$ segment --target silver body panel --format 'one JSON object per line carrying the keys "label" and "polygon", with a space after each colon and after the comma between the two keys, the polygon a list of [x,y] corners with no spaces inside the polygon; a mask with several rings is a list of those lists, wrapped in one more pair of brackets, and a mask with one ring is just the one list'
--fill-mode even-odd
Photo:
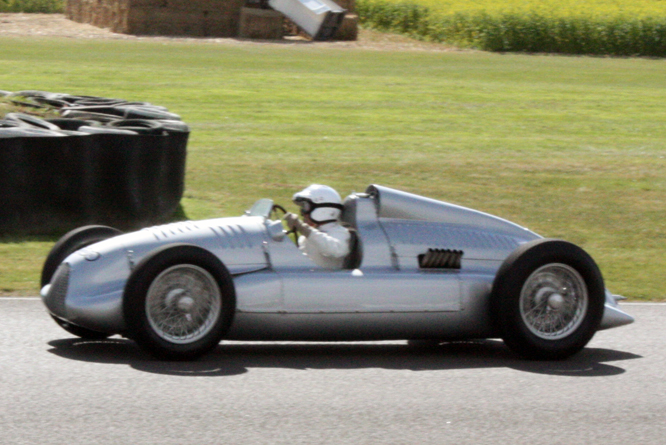
{"label": "silver body panel", "polygon": [[[367,193],[352,195],[346,199],[342,219],[355,228],[359,236],[362,261],[359,269],[332,271],[318,267],[300,252],[292,241],[283,235],[280,223],[267,219],[271,201],[259,201],[259,211],[240,217],[177,223],[154,227],[115,237],[88,247],[69,256],[42,292],[44,303],[53,315],[85,328],[110,333],[124,333],[123,302],[124,286],[134,267],[148,254],[161,246],[177,243],[195,244],[215,254],[233,275],[237,303],[235,318],[226,338],[240,340],[364,340],[430,338],[444,339],[485,338],[493,336],[489,300],[495,274],[506,257],[521,244],[541,237],[527,229],[488,214],[380,186],[370,186]],[[449,249],[463,252],[459,268],[422,269],[417,258],[429,249]],[[601,329],[629,324],[633,319],[619,309],[613,296],[607,292],[606,312]]]}

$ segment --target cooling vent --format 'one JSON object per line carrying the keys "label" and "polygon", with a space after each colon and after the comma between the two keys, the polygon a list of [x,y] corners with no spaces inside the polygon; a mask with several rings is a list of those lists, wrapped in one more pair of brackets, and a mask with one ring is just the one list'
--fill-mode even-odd
{"label": "cooling vent", "polygon": [[440,249],[428,249],[427,253],[418,255],[419,267],[423,269],[461,269],[461,260],[464,252],[460,250]]}
{"label": "cooling vent", "polygon": [[49,292],[45,299],[45,303],[50,311],[55,315],[63,317],[66,315],[65,302],[67,294],[69,282],[70,268],[67,263],[62,263],[56,271],[53,278]]}

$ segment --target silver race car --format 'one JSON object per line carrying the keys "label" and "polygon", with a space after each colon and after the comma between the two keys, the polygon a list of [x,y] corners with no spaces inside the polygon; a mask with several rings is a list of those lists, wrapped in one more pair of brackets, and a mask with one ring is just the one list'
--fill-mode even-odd
{"label": "silver race car", "polygon": [[514,223],[474,210],[373,184],[365,191],[345,198],[342,218],[352,233],[352,248],[343,270],[322,269],[301,253],[282,227],[283,207],[261,198],[244,216],[163,225],[125,234],[105,226],[86,226],[68,233],[55,244],[43,266],[41,296],[53,319],[68,332],[84,338],[104,338],[117,333],[127,337],[158,358],[173,360],[192,359],[214,348],[222,340],[272,341],[449,340],[500,338],[516,353],[530,359],[563,359],[581,350],[598,330],[629,324],[634,319],[618,308],[617,297],[607,291],[597,264],[585,251],[569,242],[544,238]]}

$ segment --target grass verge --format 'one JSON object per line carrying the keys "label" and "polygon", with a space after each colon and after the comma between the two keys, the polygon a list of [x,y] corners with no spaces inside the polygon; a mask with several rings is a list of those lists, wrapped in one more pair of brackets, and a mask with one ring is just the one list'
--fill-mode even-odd
{"label": "grass verge", "polygon": [[[288,206],[293,192],[312,182],[331,184],[343,194],[377,183],[476,208],[517,222],[545,236],[565,238],[586,248],[601,266],[609,288],[637,300],[663,300],[666,240],[666,158],[666,121],[664,77],[666,61],[659,60],[503,55],[473,52],[405,52],[322,49],[315,44],[291,45],[218,44],[201,42],[40,40],[0,38],[0,88],[9,91],[32,89],[148,101],[178,113],[191,127],[184,211],[190,219],[237,215],[259,197],[270,197]],[[40,265],[55,239],[0,239],[0,294],[36,295]]]}

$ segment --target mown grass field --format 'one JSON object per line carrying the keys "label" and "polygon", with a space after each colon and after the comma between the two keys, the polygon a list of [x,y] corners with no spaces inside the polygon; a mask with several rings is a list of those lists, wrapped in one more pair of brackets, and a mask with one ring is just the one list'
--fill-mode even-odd
{"label": "mown grass field", "polygon": [[492,51],[510,51],[578,54],[666,56],[666,2],[659,0],[591,0],[583,2],[570,0],[359,0],[359,13],[362,23],[367,26],[404,33],[420,38]]}
{"label": "mown grass field", "polygon": [[[259,197],[270,197],[292,209],[290,198],[295,191],[313,182],[331,184],[344,195],[377,183],[472,207],[515,221],[543,235],[568,239],[583,246],[598,260],[610,290],[640,300],[665,300],[666,238],[666,125],[666,60],[504,55],[475,52],[420,52],[323,49],[316,45],[270,45],[119,41],[48,40],[4,38],[0,40],[0,89],[12,91],[31,89],[149,101],[179,114],[191,127],[184,212],[191,219],[238,215]],[[40,265],[56,238],[20,238],[5,236],[0,241],[0,293],[7,295],[36,295]]]}

